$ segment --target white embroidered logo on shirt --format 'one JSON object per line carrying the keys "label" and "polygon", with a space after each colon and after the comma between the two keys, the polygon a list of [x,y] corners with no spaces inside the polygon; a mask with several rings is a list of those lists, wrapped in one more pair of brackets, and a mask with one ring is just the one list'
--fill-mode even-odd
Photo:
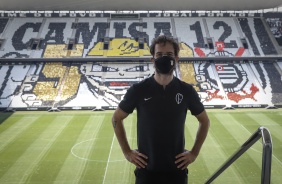
{"label": "white embroidered logo on shirt", "polygon": [[175,99],[177,104],[180,104],[181,103],[183,99],[183,95],[179,93],[177,93]]}
{"label": "white embroidered logo on shirt", "polygon": [[144,98],[144,101],[150,100],[152,97],[148,97],[150,98]]}

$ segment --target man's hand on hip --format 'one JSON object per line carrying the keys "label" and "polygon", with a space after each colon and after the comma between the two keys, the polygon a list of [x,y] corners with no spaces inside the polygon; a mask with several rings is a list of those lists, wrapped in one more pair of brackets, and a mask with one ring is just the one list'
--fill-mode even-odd
{"label": "man's hand on hip", "polygon": [[179,154],[175,157],[176,159],[175,163],[177,166],[177,168],[181,168],[183,170],[187,168],[189,164],[193,163],[196,159],[198,157],[191,152],[187,150],[186,149],[183,153]]}
{"label": "man's hand on hip", "polygon": [[124,154],[127,160],[132,163],[138,168],[140,169],[141,168],[145,168],[147,164],[147,161],[145,161],[149,158],[147,156],[139,152],[137,151],[139,150],[130,150],[130,151]]}

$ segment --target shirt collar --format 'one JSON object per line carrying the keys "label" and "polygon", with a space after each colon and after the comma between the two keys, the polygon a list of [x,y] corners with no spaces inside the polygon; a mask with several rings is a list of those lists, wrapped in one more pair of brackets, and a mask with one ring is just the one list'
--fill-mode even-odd
{"label": "shirt collar", "polygon": [[[155,80],[154,75],[155,75],[154,73],[151,77],[151,80],[154,86],[156,86],[158,88],[164,89],[162,85],[161,85]],[[174,75],[173,78],[171,82],[167,85],[166,85],[165,89],[169,89],[174,86],[174,85],[176,81],[176,77]]]}

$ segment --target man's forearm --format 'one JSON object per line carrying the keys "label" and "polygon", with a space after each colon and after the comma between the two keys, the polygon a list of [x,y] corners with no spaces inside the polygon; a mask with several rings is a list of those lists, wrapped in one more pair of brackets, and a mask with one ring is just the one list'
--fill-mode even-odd
{"label": "man's forearm", "polygon": [[122,150],[124,154],[131,150],[127,139],[126,137],[126,133],[122,120],[118,120],[112,119],[112,123],[114,128],[114,131],[119,143]]}
{"label": "man's forearm", "polygon": [[199,124],[199,126],[195,141],[194,145],[191,151],[191,152],[197,156],[198,156],[198,155],[203,144],[207,136],[209,127],[209,120],[208,122],[202,123]]}

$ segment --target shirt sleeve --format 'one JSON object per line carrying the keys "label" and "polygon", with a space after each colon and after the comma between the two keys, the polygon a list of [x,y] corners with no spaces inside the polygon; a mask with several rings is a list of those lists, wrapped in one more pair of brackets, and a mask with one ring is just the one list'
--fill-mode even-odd
{"label": "shirt sleeve", "polygon": [[119,104],[119,108],[123,110],[125,112],[129,114],[132,113],[136,106],[137,98],[136,90],[135,89],[134,85],[130,87],[127,91],[124,97]]}
{"label": "shirt sleeve", "polygon": [[188,108],[190,111],[192,115],[197,115],[204,111],[204,107],[197,92],[196,91],[191,85],[188,93],[189,94],[188,107]]}

